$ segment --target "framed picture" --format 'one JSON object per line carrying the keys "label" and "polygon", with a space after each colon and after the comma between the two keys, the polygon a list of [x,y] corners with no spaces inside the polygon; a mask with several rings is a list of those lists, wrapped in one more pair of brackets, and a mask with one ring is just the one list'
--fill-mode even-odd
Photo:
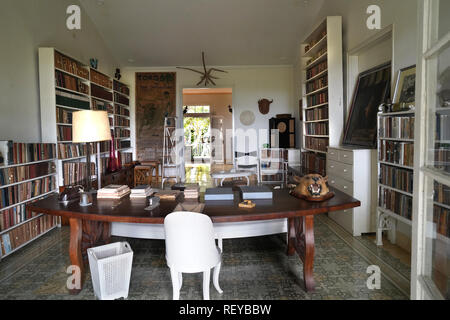
{"label": "framed picture", "polygon": [[415,104],[415,90],[416,70],[416,66],[414,65],[400,70],[398,74],[393,99],[393,104],[406,104],[406,106]]}
{"label": "framed picture", "polygon": [[345,129],[343,143],[345,145],[351,145],[365,147],[372,149],[376,149],[377,131],[377,115],[379,106],[387,100],[390,96],[391,74],[391,62],[390,62],[364,72],[359,75],[353,96],[350,110]]}

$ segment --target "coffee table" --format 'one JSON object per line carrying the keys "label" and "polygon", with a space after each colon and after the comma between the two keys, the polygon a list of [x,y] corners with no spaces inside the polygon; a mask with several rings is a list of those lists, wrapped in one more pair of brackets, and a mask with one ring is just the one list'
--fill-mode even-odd
{"label": "coffee table", "polygon": [[239,170],[231,169],[233,170],[222,171],[218,171],[211,174],[211,176],[214,180],[216,187],[217,185],[217,180],[221,178],[220,186],[224,185],[223,184],[223,181],[228,178],[236,178],[245,177],[247,180],[247,185],[249,185],[249,176],[250,176],[255,173],[251,171]]}

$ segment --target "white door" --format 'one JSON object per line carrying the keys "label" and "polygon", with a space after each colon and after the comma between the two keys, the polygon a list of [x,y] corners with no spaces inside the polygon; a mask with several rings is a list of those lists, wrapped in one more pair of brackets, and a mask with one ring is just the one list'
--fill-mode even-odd
{"label": "white door", "polygon": [[216,163],[224,164],[224,146],[225,140],[224,142],[223,125],[223,118],[219,116],[211,116],[211,136],[210,140],[211,160],[211,164]]}
{"label": "white door", "polygon": [[450,25],[450,0],[419,0],[419,19],[418,30],[419,42],[416,83],[416,103],[415,156],[413,231],[411,287],[411,299],[450,299],[450,161]]}

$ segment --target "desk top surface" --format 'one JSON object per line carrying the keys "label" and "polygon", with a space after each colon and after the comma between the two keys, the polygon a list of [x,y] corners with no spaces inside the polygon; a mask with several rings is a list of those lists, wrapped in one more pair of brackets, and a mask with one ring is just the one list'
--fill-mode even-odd
{"label": "desk top surface", "polygon": [[[290,195],[288,189],[273,190],[273,200],[251,200],[257,205],[253,208],[241,208],[237,205],[242,201],[240,193],[235,191],[234,200],[224,201],[204,201],[204,194],[200,195],[199,202],[205,204],[202,213],[208,215],[214,223],[264,220],[268,220],[318,214],[333,211],[343,210],[360,206],[360,202],[340,191],[330,187],[335,194],[334,198],[321,202],[314,202],[298,199]],[[175,200],[160,200],[160,206],[150,211],[144,210],[147,202],[142,199],[130,199],[129,195],[120,200],[98,199],[94,196],[92,205],[85,207],[80,206],[78,200],[67,204],[59,203],[57,194],[26,205],[28,210],[54,215],[87,220],[113,222],[144,223],[163,224],[165,216],[174,211],[179,203],[186,208],[198,202],[184,198],[183,193]]]}

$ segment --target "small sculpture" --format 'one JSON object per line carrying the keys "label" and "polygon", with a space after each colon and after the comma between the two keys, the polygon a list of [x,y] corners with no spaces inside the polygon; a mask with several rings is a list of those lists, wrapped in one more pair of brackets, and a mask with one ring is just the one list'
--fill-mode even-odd
{"label": "small sculpture", "polygon": [[98,59],[94,58],[91,58],[90,61],[90,65],[93,69],[97,69],[98,67]]}
{"label": "small sculpture", "polygon": [[120,80],[121,77],[120,70],[119,68],[116,68],[115,77],[117,80]]}
{"label": "small sculpture", "polygon": [[298,183],[294,190],[291,191],[291,195],[295,196],[295,197],[311,201],[323,201],[328,199],[334,196],[334,193],[329,191],[329,189],[327,185],[328,177],[323,177],[318,174],[310,174],[300,178],[297,176],[293,177],[294,181]]}
{"label": "small sculpture", "polygon": [[202,53],[202,57],[203,67],[204,71],[202,72],[191,68],[183,67],[178,67],[176,68],[192,71],[201,74],[202,76],[199,82],[195,85],[199,86],[203,81],[205,86],[207,86],[210,82],[213,86],[217,84],[211,79],[220,79],[212,75],[211,72],[214,71],[226,73],[228,72],[226,71],[215,68],[211,68],[207,70],[205,62],[205,56],[203,51]]}
{"label": "small sculpture", "polygon": [[267,99],[262,99],[258,101],[259,111],[264,115],[268,113],[270,109],[270,104],[273,103],[274,100],[270,101]]}

